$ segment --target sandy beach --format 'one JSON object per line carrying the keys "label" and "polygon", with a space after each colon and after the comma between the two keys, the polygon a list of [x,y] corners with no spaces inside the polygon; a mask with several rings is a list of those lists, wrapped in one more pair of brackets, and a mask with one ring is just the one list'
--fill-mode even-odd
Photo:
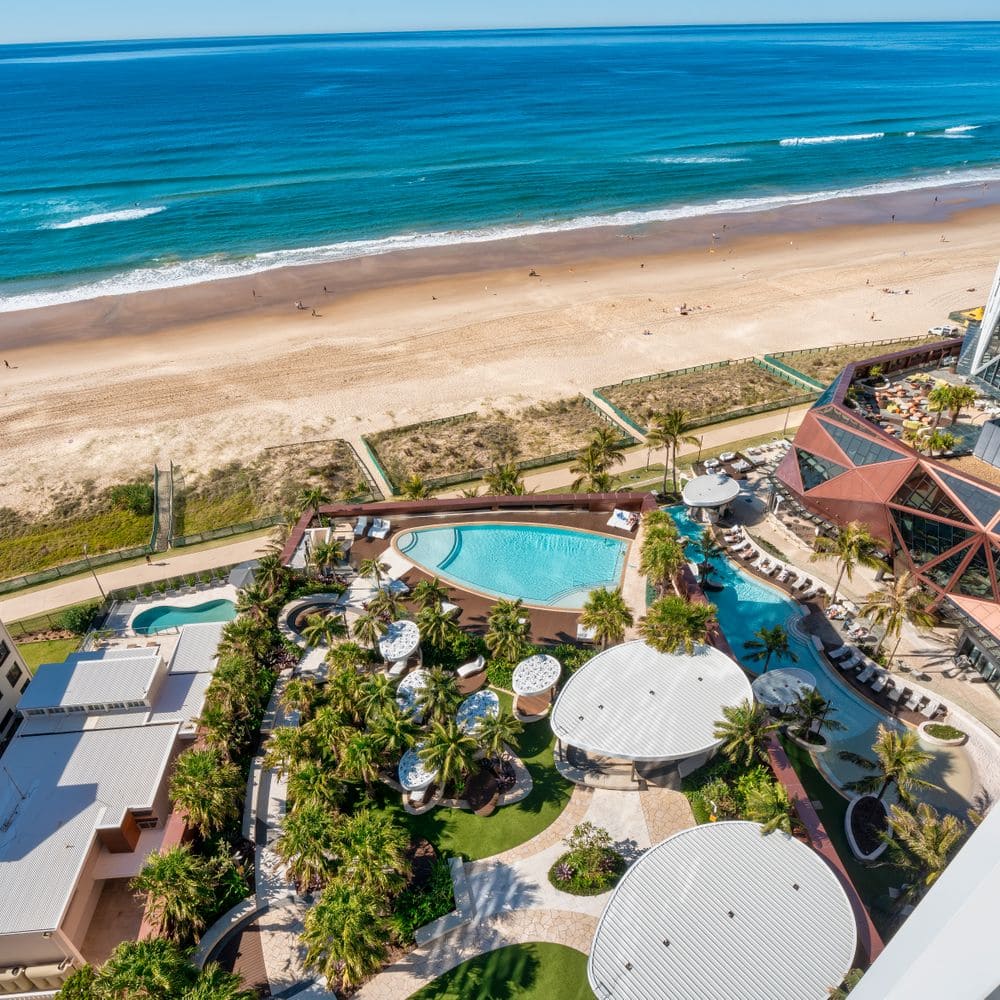
{"label": "sandy beach", "polygon": [[13,367],[0,369],[0,439],[3,443],[0,505],[40,513],[53,491],[90,479],[99,486],[173,461],[192,473],[251,456],[265,446],[339,436],[356,442],[361,433],[482,407],[514,407],[639,375],[715,360],[841,342],[911,336],[946,321],[949,311],[983,303],[994,268],[1000,209],[979,187],[826,202],[753,215],[710,216],[625,230],[598,229],[485,244],[445,247],[262,273],[249,277],[0,315],[0,355]]}

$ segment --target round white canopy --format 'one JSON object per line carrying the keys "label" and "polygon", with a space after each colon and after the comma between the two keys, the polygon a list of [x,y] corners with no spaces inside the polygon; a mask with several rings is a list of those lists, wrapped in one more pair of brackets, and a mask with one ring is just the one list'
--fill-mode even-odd
{"label": "round white canopy", "polygon": [[716,508],[724,506],[737,498],[740,493],[740,485],[725,473],[711,473],[693,478],[682,489],[682,499],[687,507]]}
{"label": "round white canopy", "polygon": [[473,732],[482,718],[499,714],[499,698],[495,692],[487,690],[481,690],[467,697],[459,707],[456,714],[456,720],[459,728],[466,732]]}
{"label": "round white canopy", "polygon": [[415,652],[419,644],[420,637],[418,627],[414,621],[400,620],[391,623],[379,641],[379,650],[385,662],[394,662],[408,658]]}
{"label": "round white canopy", "polygon": [[427,682],[428,674],[425,670],[419,669],[412,672],[401,681],[396,690],[396,701],[402,710],[413,714],[417,709],[420,692]]}
{"label": "round white canopy", "polygon": [[398,774],[399,782],[406,791],[417,791],[427,787],[433,781],[437,774],[436,770],[428,769],[419,756],[420,746],[407,750],[401,759],[398,766]]}
{"label": "round white canopy", "polygon": [[557,681],[561,672],[561,665],[557,659],[547,654],[537,654],[523,660],[518,664],[513,673],[512,686],[515,694],[521,696],[529,696],[543,693],[551,688]]}
{"label": "round white canopy", "polygon": [[753,681],[751,686],[756,700],[767,707],[780,707],[790,705],[797,701],[799,697],[815,688],[815,676],[808,671],[797,668],[784,668],[766,671]]}

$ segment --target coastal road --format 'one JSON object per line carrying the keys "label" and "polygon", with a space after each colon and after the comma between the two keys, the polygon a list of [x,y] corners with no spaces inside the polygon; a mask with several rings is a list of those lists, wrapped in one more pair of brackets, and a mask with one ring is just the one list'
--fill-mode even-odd
{"label": "coastal road", "polygon": [[[165,579],[233,564],[258,557],[268,541],[268,534],[258,534],[228,544],[186,553],[176,550],[154,556],[151,566],[143,563],[97,572],[101,587],[106,591],[128,586],[139,586]],[[0,619],[11,622],[88,600],[100,600],[101,595],[93,576],[78,576],[61,583],[13,595],[0,601]]]}

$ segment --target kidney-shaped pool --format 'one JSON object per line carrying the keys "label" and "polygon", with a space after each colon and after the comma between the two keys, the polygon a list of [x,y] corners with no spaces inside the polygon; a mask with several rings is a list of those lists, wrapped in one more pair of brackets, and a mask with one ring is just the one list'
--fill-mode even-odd
{"label": "kidney-shaped pool", "polygon": [[617,588],[621,582],[627,543],[617,538],[587,531],[539,525],[482,523],[413,529],[402,533],[395,540],[396,548],[408,559],[427,571],[472,590],[503,598],[522,599],[528,604],[569,609],[581,609],[589,591],[600,587]]}

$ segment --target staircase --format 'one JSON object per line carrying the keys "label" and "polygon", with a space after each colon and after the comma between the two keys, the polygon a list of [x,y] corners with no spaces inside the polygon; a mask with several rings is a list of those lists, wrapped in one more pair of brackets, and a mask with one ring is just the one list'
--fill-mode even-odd
{"label": "staircase", "polygon": [[160,552],[168,549],[172,531],[172,462],[170,475],[164,475],[161,480],[159,469],[154,466],[155,499],[157,512],[157,533],[153,544],[154,551]]}

